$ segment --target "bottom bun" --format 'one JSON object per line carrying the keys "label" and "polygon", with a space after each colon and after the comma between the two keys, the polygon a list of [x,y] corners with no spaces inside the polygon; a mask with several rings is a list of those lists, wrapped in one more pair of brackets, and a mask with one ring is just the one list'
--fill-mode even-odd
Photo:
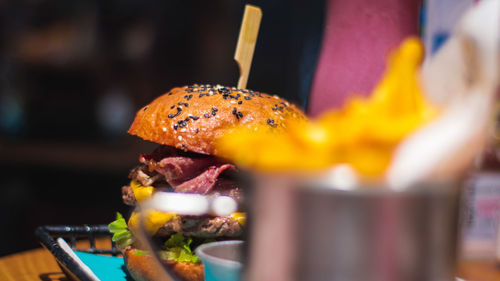
{"label": "bottom bun", "polygon": [[[124,252],[125,263],[128,270],[133,279],[137,281],[153,281],[160,280],[157,270],[154,265],[153,257],[149,255],[137,255],[134,253],[138,250],[131,248],[126,248]],[[201,263],[176,262],[164,261],[164,262],[170,269],[174,273],[183,280],[188,281],[204,281],[203,272],[203,267]]]}

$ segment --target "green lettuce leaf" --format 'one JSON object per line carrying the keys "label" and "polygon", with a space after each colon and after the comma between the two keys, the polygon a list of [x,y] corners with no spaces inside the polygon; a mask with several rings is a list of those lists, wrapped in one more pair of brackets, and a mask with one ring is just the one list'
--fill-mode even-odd
{"label": "green lettuce leaf", "polygon": [[160,255],[165,259],[174,261],[179,262],[184,262],[199,263],[200,261],[198,257],[193,253],[190,246],[192,242],[193,242],[191,238],[185,238],[182,234],[178,233],[172,235],[164,244],[166,250],[161,252]]}
{"label": "green lettuce leaf", "polygon": [[183,247],[185,238],[181,233],[177,233],[172,235],[171,235],[169,239],[164,243],[165,248],[182,247]]}
{"label": "green lettuce leaf", "polygon": [[140,250],[136,250],[135,252],[134,250],[134,255],[136,256],[140,256],[149,255],[149,252]]}
{"label": "green lettuce leaf", "polygon": [[108,226],[110,232],[113,233],[112,241],[116,243],[117,247],[121,249],[124,248],[133,243],[133,238],[127,226],[127,224],[125,220],[121,214],[117,212],[116,219],[115,221],[111,222]]}

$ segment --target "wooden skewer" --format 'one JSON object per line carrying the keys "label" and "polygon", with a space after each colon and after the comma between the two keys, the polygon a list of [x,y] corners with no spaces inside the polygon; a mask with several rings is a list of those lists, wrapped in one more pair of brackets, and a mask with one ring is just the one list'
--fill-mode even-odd
{"label": "wooden skewer", "polygon": [[237,45],[234,57],[235,60],[238,64],[240,71],[240,75],[237,88],[242,89],[246,88],[252,60],[261,20],[262,16],[262,12],[260,8],[252,5],[246,5],[244,14],[241,26]]}

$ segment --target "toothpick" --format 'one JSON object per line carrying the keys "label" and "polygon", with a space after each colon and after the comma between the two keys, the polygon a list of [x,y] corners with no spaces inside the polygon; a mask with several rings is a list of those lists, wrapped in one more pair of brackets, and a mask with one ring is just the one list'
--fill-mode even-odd
{"label": "toothpick", "polygon": [[246,5],[238,40],[234,58],[238,64],[240,71],[240,75],[237,88],[242,89],[246,88],[252,60],[261,20],[262,16],[262,12],[260,8],[252,5]]}

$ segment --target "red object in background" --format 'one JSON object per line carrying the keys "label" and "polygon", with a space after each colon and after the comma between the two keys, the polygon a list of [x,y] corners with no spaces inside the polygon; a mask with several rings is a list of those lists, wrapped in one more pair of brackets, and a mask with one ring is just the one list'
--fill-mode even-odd
{"label": "red object in background", "polygon": [[329,0],[327,6],[326,23],[321,51],[312,87],[309,103],[309,115],[315,116],[327,109],[340,106],[348,95],[354,93],[368,95],[381,76],[385,66],[385,60],[390,49],[395,47],[406,37],[418,34],[418,25],[420,0],[351,0],[347,1],[337,0]]}

